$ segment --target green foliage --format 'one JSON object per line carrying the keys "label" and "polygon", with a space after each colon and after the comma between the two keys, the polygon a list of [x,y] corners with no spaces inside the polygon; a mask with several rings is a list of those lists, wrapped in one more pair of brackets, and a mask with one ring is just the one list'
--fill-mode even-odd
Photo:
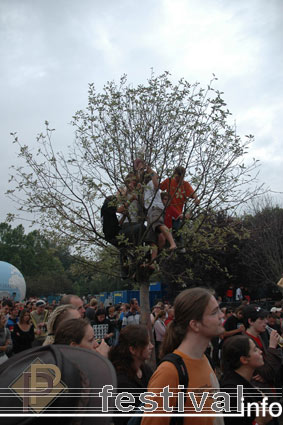
{"label": "green foliage", "polygon": [[22,224],[13,229],[8,223],[0,223],[0,256],[1,260],[11,263],[20,270],[26,280],[27,288],[27,295],[46,295],[70,291],[72,287],[72,281],[68,274],[68,269],[64,267],[64,263],[67,264],[70,260],[70,255],[66,247],[46,238],[37,230],[31,232],[26,235]]}
{"label": "green foliage", "polygon": [[[244,227],[241,219],[236,217],[231,217],[227,213],[210,211],[205,217],[199,216],[196,220],[188,222],[183,232],[184,242],[186,253],[177,255],[174,260],[167,264],[164,268],[163,278],[165,282],[172,282],[173,287],[183,288],[195,286],[205,286],[213,288],[221,294],[224,287],[229,283],[237,284],[237,281],[241,280],[241,271],[242,270],[240,252],[242,248],[249,239],[249,231]],[[200,225],[204,220],[204,224]]]}

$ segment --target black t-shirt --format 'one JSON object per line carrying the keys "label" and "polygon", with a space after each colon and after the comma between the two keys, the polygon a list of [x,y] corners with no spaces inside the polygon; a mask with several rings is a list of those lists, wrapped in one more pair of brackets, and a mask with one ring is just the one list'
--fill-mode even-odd
{"label": "black t-shirt", "polygon": [[34,341],[34,328],[33,324],[28,331],[24,331],[20,328],[18,324],[16,324],[12,333],[11,334],[12,339],[13,343],[13,351],[14,353],[18,353],[20,352],[31,348],[33,339]]}
{"label": "black t-shirt", "polygon": [[[117,371],[117,389],[118,393],[125,392],[131,393],[135,398],[135,407],[138,407],[140,405],[139,396],[141,393],[146,391],[149,381],[153,373],[152,369],[148,365],[144,364],[142,366],[141,364],[142,376],[140,379],[136,376],[131,377],[121,371]],[[129,416],[130,412],[123,417],[117,417],[113,418],[114,424],[117,425],[126,425],[130,419]]]}
{"label": "black t-shirt", "polygon": [[[230,402],[231,416],[226,416],[224,419],[225,425],[252,425],[255,418],[254,411],[249,418],[246,413],[247,403],[258,402],[262,402],[262,393],[249,382],[240,375],[234,371],[231,371],[226,373],[221,377],[220,382],[221,391],[228,393],[230,396]],[[236,409],[237,401],[237,385],[243,385],[243,391],[245,412],[244,417],[233,417],[233,413],[237,413]]]}
{"label": "black t-shirt", "polygon": [[105,236],[106,240],[112,243],[116,236],[119,234],[120,228],[117,216],[116,215],[116,206],[115,197],[107,197],[105,200],[101,209],[101,216],[103,228],[103,232]]}
{"label": "black t-shirt", "polygon": [[229,317],[224,324],[224,327],[226,331],[229,331],[237,329],[243,324],[242,319],[239,319],[235,316],[233,315]]}

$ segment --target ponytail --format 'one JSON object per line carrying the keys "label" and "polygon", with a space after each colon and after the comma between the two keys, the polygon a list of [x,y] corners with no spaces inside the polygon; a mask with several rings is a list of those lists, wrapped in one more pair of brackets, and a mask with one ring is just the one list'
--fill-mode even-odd
{"label": "ponytail", "polygon": [[176,298],[174,304],[174,308],[175,316],[174,320],[169,323],[161,347],[161,358],[168,353],[171,353],[181,344],[189,330],[189,325],[191,320],[201,321],[205,310],[213,294],[207,289],[198,287],[196,288],[191,288],[181,292]]}

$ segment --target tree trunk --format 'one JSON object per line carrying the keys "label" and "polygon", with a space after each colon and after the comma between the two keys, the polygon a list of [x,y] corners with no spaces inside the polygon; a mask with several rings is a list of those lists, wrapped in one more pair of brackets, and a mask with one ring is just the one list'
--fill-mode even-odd
{"label": "tree trunk", "polygon": [[151,314],[149,299],[149,281],[145,282],[141,282],[140,285],[140,296],[141,318],[141,323],[146,326],[147,326],[151,342],[153,344],[153,348],[152,352],[151,357],[148,362],[152,368],[153,367],[155,370],[156,364],[155,347],[155,343],[154,339],[152,326],[150,318],[150,312]]}

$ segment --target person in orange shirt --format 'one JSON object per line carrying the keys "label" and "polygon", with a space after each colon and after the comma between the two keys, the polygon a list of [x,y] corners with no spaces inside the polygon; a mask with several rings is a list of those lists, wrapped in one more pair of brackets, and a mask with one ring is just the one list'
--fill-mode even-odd
{"label": "person in orange shirt", "polygon": [[[211,395],[219,390],[219,384],[215,374],[205,354],[206,349],[211,339],[223,333],[222,319],[223,315],[215,298],[210,291],[204,288],[192,288],[181,292],[176,298],[174,304],[175,317],[167,328],[161,349],[160,358],[172,352],[181,358],[188,374],[188,384],[184,406],[184,414],[196,414],[192,417],[184,416],[183,425],[219,425],[224,424],[222,416],[212,417],[199,414],[217,414],[210,405],[215,401]],[[142,425],[169,425],[172,418],[168,413],[168,407],[164,408],[164,400],[159,394],[169,385],[169,391],[173,393],[168,402],[169,410],[173,408],[171,413],[177,413],[177,393],[183,390],[178,389],[179,382],[179,376],[176,366],[169,361],[164,360],[158,367],[151,378],[148,387],[148,391],[157,395],[147,397],[157,403],[157,408],[151,415],[143,413]],[[202,412],[198,413],[194,408],[192,400],[188,393],[194,392],[195,404],[202,405]],[[156,413],[168,415],[160,417],[155,416]]]}
{"label": "person in orange shirt", "polygon": [[187,199],[190,198],[194,199],[194,203],[199,206],[200,201],[191,185],[186,181],[184,180],[185,172],[185,168],[180,166],[175,168],[172,178],[168,178],[161,182],[159,188],[163,191],[167,191],[170,195],[171,199],[170,204],[178,210],[179,214],[182,214],[184,205]]}

